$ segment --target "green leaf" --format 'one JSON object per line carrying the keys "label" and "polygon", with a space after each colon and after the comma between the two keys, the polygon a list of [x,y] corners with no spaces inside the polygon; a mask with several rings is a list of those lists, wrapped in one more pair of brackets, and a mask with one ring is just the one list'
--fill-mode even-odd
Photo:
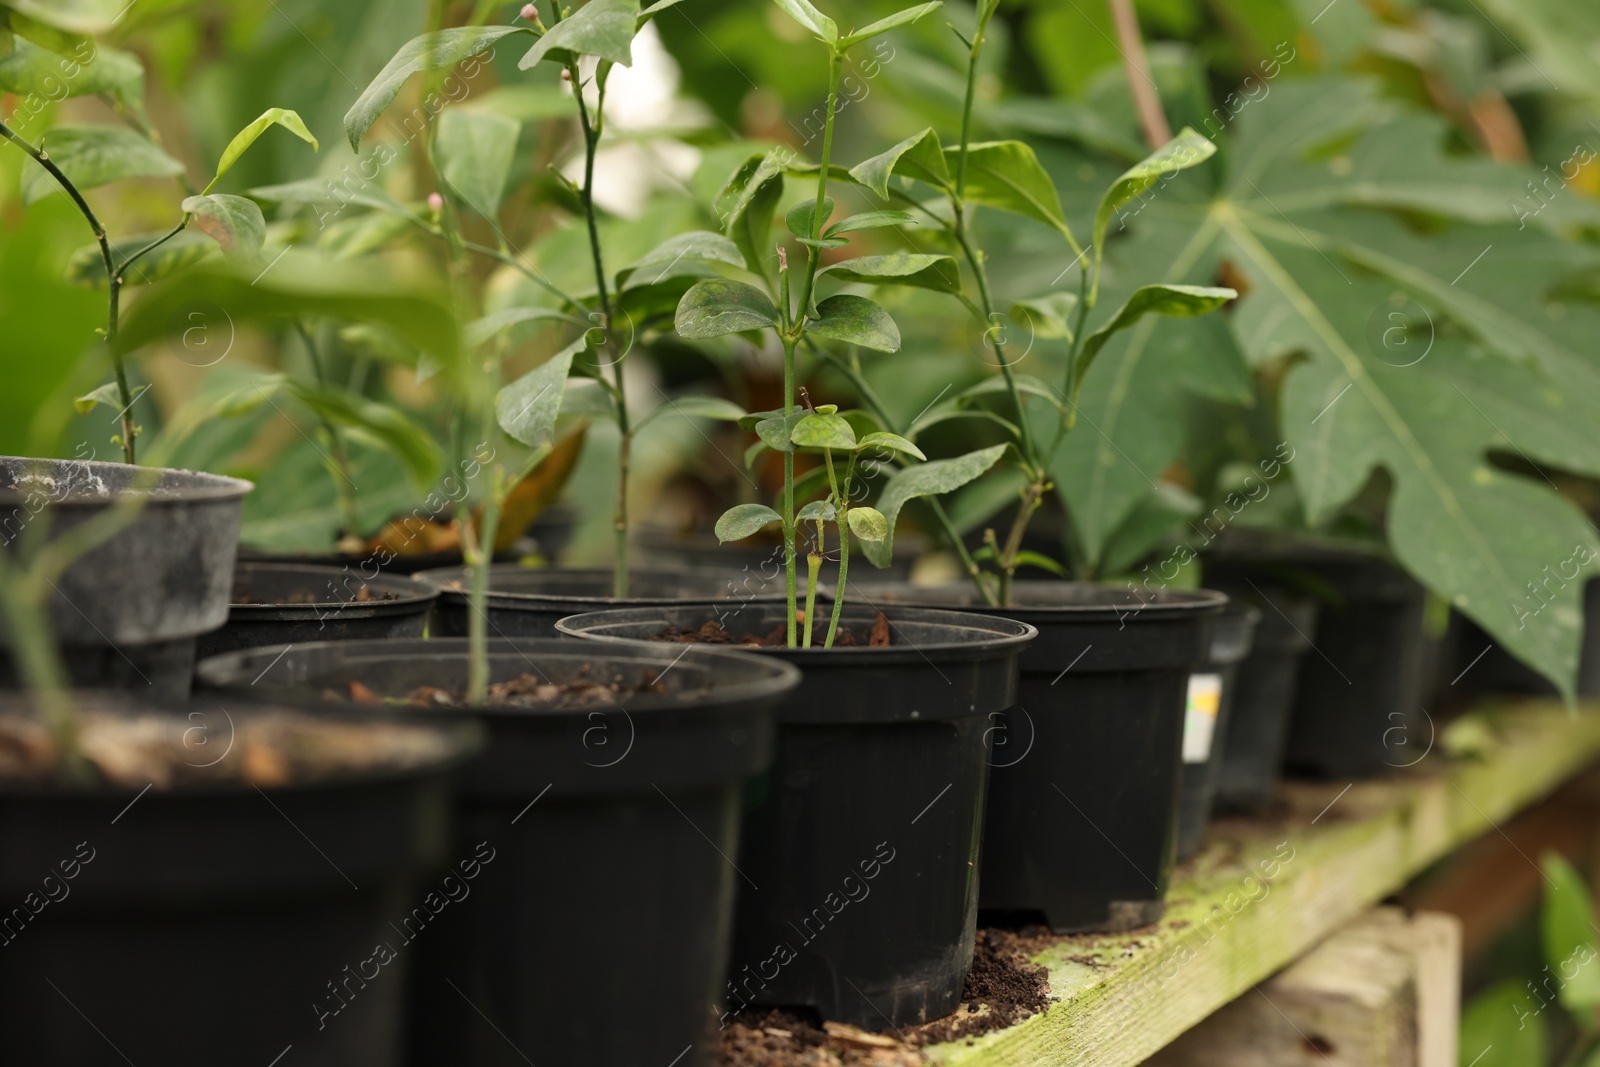
{"label": "green leaf", "polygon": [[889,526],[886,517],[875,508],[862,506],[850,508],[846,513],[847,523],[852,533],[863,542],[872,543],[881,543],[889,536]]}
{"label": "green leaf", "polygon": [[791,452],[795,449],[791,441],[791,433],[801,419],[808,417],[802,408],[786,417],[779,413],[756,421],[752,428],[765,446],[779,452]]}
{"label": "green leaf", "polygon": [[1057,561],[1039,552],[1028,550],[1021,550],[1016,554],[1015,561],[1018,566],[1030,566],[1045,570],[1061,578],[1066,578],[1070,577],[1065,567]]}
{"label": "green leaf", "polygon": [[211,194],[186,198],[182,203],[183,210],[194,216],[192,225],[216,241],[225,253],[251,260],[259,253],[264,243],[266,223],[259,207],[251,199],[225,194]]}
{"label": "green leaf", "polygon": [[[190,315],[198,309],[236,328],[251,322],[282,324],[310,317],[380,324],[454,372],[459,368],[460,334],[447,296],[435,290],[387,280],[375,270],[351,271],[350,265],[291,250],[266,272],[235,267],[220,259],[201,266],[145,294],[125,316],[118,337],[118,350],[128,353],[171,333],[190,328]],[[187,235],[209,247],[213,242],[199,235]]]}
{"label": "green leaf", "polygon": [[880,431],[870,433],[859,439],[856,445],[856,451],[866,451],[876,447],[887,449],[909,455],[921,460],[927,460],[925,454],[914,444],[905,438],[893,433]]}
{"label": "green leaf", "polygon": [[[1064,216],[1056,186],[1038,160],[1031,146],[1022,141],[1001,141],[969,145],[965,201],[1029,217],[1051,226],[1076,245]],[[957,168],[958,149],[945,149],[946,167],[953,172]]]}
{"label": "green leaf", "polygon": [[402,464],[416,487],[426,489],[436,479],[442,466],[442,457],[437,445],[424,429],[394,407],[339,389],[327,389],[287,380],[284,387],[320,417],[356,436],[391,452]]}
{"label": "green leaf", "polygon": [[409,217],[410,213],[404,205],[390,197],[381,187],[372,182],[313,178],[277,185],[258,187],[248,191],[252,198],[270,203],[293,205],[343,206],[352,205]]}
{"label": "green leaf", "polygon": [[1133,293],[1109,321],[1086,337],[1078,355],[1075,377],[1076,385],[1071,401],[1076,406],[1084,378],[1100,352],[1113,335],[1132,326],[1147,315],[1153,314],[1173,318],[1192,318],[1211,313],[1239,295],[1234,289],[1174,284],[1143,285]]}
{"label": "green leaf", "polygon": [[775,151],[763,155],[751,156],[736,170],[714,200],[713,209],[724,222],[724,231],[735,243],[751,269],[756,269],[772,254],[769,242],[774,212],[783,192],[783,157]]}
{"label": "green leaf", "polygon": [[1541,914],[1541,930],[1545,961],[1557,979],[1558,999],[1574,1016],[1581,1028],[1589,1026],[1596,1006],[1600,1005],[1600,952],[1597,946],[1596,919],[1591,890],[1580,874],[1556,852],[1548,851],[1541,856],[1541,865],[1548,887]]}
{"label": "green leaf", "polygon": [[1102,197],[1095,215],[1093,242],[1095,257],[1101,257],[1109,224],[1119,209],[1166,176],[1203,162],[1215,153],[1217,146],[1190,128],[1186,127],[1162,147],[1118,177]]}
{"label": "green leaf", "polygon": [[532,448],[545,448],[553,445],[555,424],[562,407],[573,357],[582,347],[581,339],[577,344],[559,352],[548,361],[499,390],[495,400],[495,410],[498,423],[509,436]]}
{"label": "green leaf", "polygon": [[746,268],[746,260],[735,243],[721,234],[705,231],[691,231],[673,236],[617,273],[618,287],[625,287],[634,276],[643,272],[642,284],[654,284],[669,276],[676,265],[684,261],[724,263],[742,269]]}
{"label": "green leaf", "polygon": [[863,549],[870,562],[879,568],[888,566],[892,558],[894,525],[905,503],[914,498],[941,495],[962,487],[987,472],[1000,458],[1009,446],[1002,444],[949,459],[943,459],[904,468],[890,475],[878,497],[877,506],[885,520],[887,534],[881,543],[868,543]]}
{"label": "green leaf", "polygon": [[859,282],[875,285],[900,285],[923,288],[949,293],[959,293],[961,289],[960,269],[955,260],[947,255],[915,253],[896,253],[887,255],[859,257],[835,263],[823,268],[819,274],[831,274],[836,280]]}
{"label": "green leaf", "polygon": [[716,522],[714,531],[720,543],[741,540],[758,532],[773,522],[782,522],[781,515],[768,506],[757,504],[741,504],[727,510]]}
{"label": "green leaf", "polygon": [[723,398],[704,396],[688,396],[669,399],[638,422],[636,429],[641,429],[658,418],[667,415],[694,418],[708,418],[717,420],[737,422],[745,416],[744,410],[736,404]]}
{"label": "green leaf", "polygon": [[888,197],[888,183],[891,176],[897,174],[927,183],[947,192],[953,187],[943,148],[935,130],[930,128],[859,164],[848,172],[852,178],[884,198]]}
{"label": "green leaf", "polygon": [[804,237],[795,238],[802,245],[821,250],[830,250],[845,247],[849,242],[844,238],[823,238],[815,239]]}
{"label": "green leaf", "polygon": [[271,126],[280,125],[304,141],[312,145],[314,151],[320,150],[319,142],[311,133],[296,111],[276,107],[269,109],[238,133],[224,150],[218,162],[212,184],[226,174],[243,154]]}
{"label": "green leaf", "polygon": [[658,14],[685,1],[683,0],[658,0],[641,10],[638,18],[637,29],[642,30],[647,23]]}
{"label": "green leaf", "polygon": [[900,348],[900,334],[895,322],[883,308],[867,298],[853,295],[835,295],[817,304],[818,317],[807,322],[806,330],[809,335],[847,342],[878,351],[895,352]]}
{"label": "green leaf", "polygon": [[[217,243],[204,235],[186,230],[167,241],[154,251],[140,259],[131,269],[124,272],[123,287],[128,287],[155,283],[219,255]],[[67,269],[67,279],[75,284],[100,289],[108,287],[100,245],[96,243],[79,248],[70,257]],[[166,233],[148,233],[134,236],[112,243],[113,261],[119,264],[159,239],[166,237]]]}
{"label": "green leaf", "polygon": [[933,1],[898,11],[840,39],[838,45],[840,51],[899,27],[909,24],[942,7],[942,0]]}
{"label": "green leaf", "polygon": [[358,151],[361,139],[395,98],[406,81],[414,74],[425,71],[449,68],[492,47],[499,40],[513,34],[533,32],[526,26],[495,26],[450,28],[418,36],[402,47],[363,92],[344,117],[343,126],[352,149]]}
{"label": "green leaf", "polygon": [[[1044,399],[1061,411],[1065,411],[1067,407],[1058,391],[1043,380],[1031,375],[1014,373],[1012,379],[1018,392]],[[1010,390],[1002,374],[994,374],[957,394],[954,400],[960,402],[987,395],[1007,394]]]}
{"label": "green leaf", "polygon": [[22,95],[32,94],[49,100],[108,93],[137,112],[142,112],[144,69],[138,58],[130,53],[104,47],[93,48],[93,62],[84,63],[79,58],[91,52],[87,47],[66,58],[19,37],[12,53],[0,55],[0,89]]}
{"label": "green leaf", "polygon": [[7,0],[6,6],[15,14],[21,14],[53,27],[79,34],[99,34],[110,30],[128,10],[127,0]]}
{"label": "green leaf", "polygon": [[0,8],[0,22],[9,33],[28,40],[53,53],[63,56],[81,55],[92,49],[92,42],[85,36],[72,32],[47,15],[36,18],[20,10]]}
{"label": "green leaf", "polygon": [[[135,177],[171,177],[183,173],[183,165],[138,133],[122,127],[104,126],[58,126],[44,133],[42,146],[51,159],[80,191]],[[24,204],[31,204],[62,189],[42,166],[30,161],[26,163],[22,175],[22,196]]]}
{"label": "green leaf", "polygon": [[677,331],[684,339],[704,339],[745,331],[778,326],[778,311],[766,295],[751,285],[722,279],[714,279],[698,283],[686,293],[678,305],[675,321]]}
{"label": "green leaf", "polygon": [[831,45],[839,45],[839,35],[836,23],[830,18],[822,13],[807,0],[774,0],[778,7],[800,26]]}
{"label": "green leaf", "polygon": [[1032,337],[1042,339],[1072,339],[1072,319],[1079,301],[1076,293],[1058,292],[1039,297],[1017,301],[1011,305],[1010,317],[1018,323],[1028,322]]}
{"label": "green leaf", "polygon": [[814,500],[802,507],[796,514],[797,521],[819,521],[828,522],[837,520],[837,511],[833,503],[828,500]]}
{"label": "green leaf", "polygon": [[479,215],[491,220],[496,218],[509,178],[521,128],[516,120],[485,112],[449,108],[439,117],[435,149],[444,182]]}
{"label": "green leaf", "polygon": [[559,23],[550,28],[518,63],[519,69],[527,70],[545,59],[565,66],[575,62],[579,56],[593,56],[626,66],[632,66],[631,43],[637,31],[641,14],[638,0],[589,0],[589,2]]}
{"label": "green leaf", "polygon": [[[816,232],[816,200],[812,198],[799,203],[789,210],[786,216],[786,225],[790,232],[799,238],[812,239]],[[824,222],[833,214],[835,204],[833,198],[828,197],[824,199],[822,218]]]}
{"label": "green leaf", "polygon": [[469,347],[476,347],[483,344],[504,330],[524,323],[536,321],[558,321],[571,323],[577,321],[570,315],[555,309],[536,307],[511,307],[485,316],[467,325],[462,338]]}
{"label": "green leaf", "polygon": [[823,234],[824,237],[835,237],[842,234],[880,228],[919,224],[917,218],[908,212],[897,210],[878,210],[851,215],[827,227]]}
{"label": "green leaf", "polygon": [[565,394],[560,411],[561,416],[578,415],[598,416],[612,419],[616,419],[616,408],[610,392],[598,381],[591,378],[569,377]]}
{"label": "green leaf", "polygon": [[1459,1063],[1465,1067],[1526,1067],[1548,1064],[1546,1025],[1539,1016],[1543,1004],[1528,993],[1526,980],[1506,979],[1488,988],[1465,1005],[1462,1012],[1459,1045]]}
{"label": "green leaf", "polygon": [[105,384],[78,398],[73,401],[74,407],[79,415],[87,415],[100,403],[120,413],[123,407],[120,391],[116,382]]}
{"label": "green leaf", "polygon": [[853,429],[847,420],[836,414],[816,414],[803,416],[796,424],[790,435],[791,442],[798,447],[810,447],[850,451],[856,448],[857,440]]}

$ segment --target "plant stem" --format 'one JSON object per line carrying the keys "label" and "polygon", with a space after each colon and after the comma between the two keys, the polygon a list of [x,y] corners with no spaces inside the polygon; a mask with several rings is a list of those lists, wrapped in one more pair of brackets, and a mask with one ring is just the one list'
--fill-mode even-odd
{"label": "plant stem", "polygon": [[846,520],[847,510],[841,502],[838,520],[838,526],[840,542],[840,560],[834,601],[829,626],[824,645],[825,648],[832,648],[834,643],[844,601],[848,567],[850,534]]}
{"label": "plant stem", "polygon": [[100,249],[108,283],[108,309],[106,339],[111,354],[121,403],[122,445],[126,462],[132,464],[136,462],[135,437],[138,429],[131,410],[133,399],[122,354],[117,349],[121,276],[115,262],[105,229],[80,192],[42,148],[31,144],[0,120],[0,134],[38,162],[67,193],[91,227]]}
{"label": "plant stem", "polygon": [[1135,101],[1141,124],[1150,148],[1154,151],[1171,140],[1172,134],[1155,88],[1133,0],[1109,0],[1129,88]]}
{"label": "plant stem", "polygon": [[500,493],[498,485],[485,502],[480,520],[481,528],[477,528],[469,510],[463,529],[463,541],[470,568],[472,609],[469,620],[469,663],[468,704],[484,704],[490,672],[487,647],[488,609],[487,600],[493,547],[496,538],[500,512]]}
{"label": "plant stem", "polygon": [[[812,645],[813,619],[818,581],[823,558],[819,550],[813,550],[808,555],[808,571],[805,604],[805,619],[803,639],[803,647],[808,648]],[[818,523],[819,549],[822,535],[821,523]]]}
{"label": "plant stem", "polygon": [[603,119],[604,95],[604,79],[597,72],[596,81],[598,95],[595,115],[592,123],[580,81],[578,64],[574,62],[569,68],[585,145],[584,183],[580,193],[586,220],[607,349],[612,355],[611,367],[614,375],[617,421],[620,435],[616,499],[614,511],[614,558],[613,595],[619,599],[628,596],[628,487],[632,441],[632,432],[624,393],[622,361],[611,326],[612,312],[593,198],[594,167]]}
{"label": "plant stem", "polygon": [[[819,173],[818,186],[812,218],[811,240],[819,240],[825,223],[824,206],[827,190],[842,68],[842,55],[831,51],[829,65],[829,85],[822,152]],[[807,245],[807,271],[796,321],[803,323],[811,305],[817,272],[820,265],[820,249]]]}
{"label": "plant stem", "polygon": [[[794,453],[792,447],[784,453],[784,487],[782,516],[784,536],[786,588],[786,629],[787,647],[796,647],[796,618],[797,602],[794,484]],[[781,337],[784,356],[784,414],[786,430],[790,428],[794,412],[794,391],[795,341],[785,333]],[[787,276],[785,272],[780,277],[786,315],[788,302]]]}
{"label": "plant stem", "polygon": [[[329,418],[318,412],[322,429],[328,437],[331,450],[335,489],[346,527],[345,537],[360,537],[359,516],[348,454],[343,436]],[[327,381],[314,336],[302,321],[296,321],[295,326],[307,350],[319,388],[327,390]]]}

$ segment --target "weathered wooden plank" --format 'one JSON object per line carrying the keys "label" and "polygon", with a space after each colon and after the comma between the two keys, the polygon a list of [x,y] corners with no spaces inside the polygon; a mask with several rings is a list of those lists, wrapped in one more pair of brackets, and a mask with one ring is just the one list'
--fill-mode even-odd
{"label": "weathered wooden plank", "polygon": [[1478,758],[1450,761],[1436,753],[1418,767],[1385,781],[1294,785],[1287,790],[1289,811],[1272,820],[1220,823],[1204,853],[1176,874],[1165,919],[1154,927],[1129,934],[1067,938],[1035,958],[1050,969],[1052,992],[1061,999],[1044,1014],[973,1042],[927,1049],[932,1060],[953,1067],[1127,1067],[1140,1063],[1187,1029],[1302,955],[1328,935],[1397,889],[1424,867],[1541,798],[1600,756],[1600,714],[1593,708],[1572,716],[1555,704],[1531,704],[1518,709],[1477,713],[1488,730]]}

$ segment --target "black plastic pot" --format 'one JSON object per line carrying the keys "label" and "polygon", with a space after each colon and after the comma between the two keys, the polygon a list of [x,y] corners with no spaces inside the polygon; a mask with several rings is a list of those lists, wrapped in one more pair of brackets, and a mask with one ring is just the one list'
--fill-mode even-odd
{"label": "black plastic pot", "polygon": [[1108,586],[1045,580],[1014,583],[1014,607],[986,608],[969,585],[932,588],[861,586],[857,599],[933,603],[1017,619],[1038,627],[1039,637],[1023,656],[1016,706],[992,717],[994,749],[984,843],[980,902],[998,918],[1042,917],[1055,931],[1125,930],[1155,922],[1161,916],[1176,847],[1181,743],[1188,675],[1208,654],[1212,618],[1221,612],[1226,597],[1212,591],[1135,593]]}
{"label": "black plastic pot", "polygon": [[[745,580],[774,582],[781,593],[784,585],[784,550],[782,542],[757,538],[727,543],[720,542],[710,529],[687,531],[647,522],[636,524],[630,532],[634,563],[642,569],[666,573],[690,572],[698,576],[711,576],[720,582]],[[908,579],[914,561],[927,550],[928,539],[910,530],[897,543],[897,550],[888,568],[877,573],[883,578]],[[832,590],[837,586],[837,559],[825,559],[818,576],[822,588]],[[805,543],[802,538],[796,576],[803,589],[806,576]],[[580,610],[605,610],[598,607]]]}
{"label": "black plastic pot", "polygon": [[198,639],[197,656],[204,658],[239,649],[317,641],[422,638],[426,633],[429,613],[439,591],[432,585],[390,575],[367,579],[345,568],[240,562],[236,567],[228,621],[222,628]]}
{"label": "black plastic pot", "polygon": [[1271,583],[1312,596],[1320,603],[1314,652],[1302,657],[1284,766],[1292,770],[1325,777],[1367,777],[1415,764],[1432,748],[1434,721],[1420,704],[1424,675],[1424,588],[1393,564],[1373,555],[1308,544],[1283,546],[1253,557],[1221,556],[1207,560],[1207,576],[1228,583]]}
{"label": "black plastic pot", "polygon": [[1316,630],[1318,604],[1313,598],[1272,585],[1234,586],[1212,583],[1235,599],[1255,604],[1260,614],[1249,655],[1237,666],[1226,729],[1220,732],[1221,762],[1216,788],[1215,806],[1226,810],[1257,811],[1270,803],[1288,740],[1291,711],[1302,657],[1311,649]]}
{"label": "black plastic pot", "polygon": [[[1454,662],[1443,684],[1464,694],[1510,693],[1554,697],[1558,690],[1543,676],[1510,653],[1473,621],[1458,613],[1454,645]],[[1600,580],[1589,580],[1584,587],[1584,624],[1577,681],[1577,694],[1585,699],[1600,696]]]}
{"label": "black plastic pot", "polygon": [[[7,547],[34,523],[46,523],[53,538],[99,515],[130,492],[147,496],[128,526],[75,560],[55,582],[56,592],[49,607],[53,630],[62,647],[70,677],[79,686],[113,688],[132,684],[150,699],[181,699],[188,693],[194,662],[194,638],[219,627],[226,621],[243,497],[253,488],[250,482],[203,473],[111,463],[0,457],[0,537]],[[0,655],[0,684],[14,685],[16,680],[8,656]],[[4,623],[0,621],[0,646],[6,643]]]}
{"label": "black plastic pot", "polygon": [[[629,572],[629,597],[614,598],[613,571],[604,569],[528,568],[513,564],[497,564],[491,568],[488,604],[489,635],[506,638],[557,636],[556,623],[565,616],[609,609],[695,604],[715,607],[711,617],[725,618],[741,611],[746,604],[780,601],[785,597],[781,566],[775,577],[764,570],[699,572]],[[467,636],[470,622],[469,577],[466,568],[448,568],[418,573],[417,578],[441,589],[434,613],[433,634],[446,637]]]}
{"label": "black plastic pot", "polygon": [[[476,731],[455,726],[444,732],[437,753],[410,767],[287,786],[224,784],[147,789],[0,783],[0,896],[7,910],[0,926],[0,1002],[6,1006],[2,1059],[32,1067],[106,1067],[128,1063],[191,1067],[282,1062],[319,1067],[401,1067],[405,970],[414,963],[389,924],[419,902],[448,861],[445,834],[454,768],[477,743]],[[190,716],[172,715],[167,743],[206,762],[253,713],[231,705],[226,717],[207,704]],[[379,945],[393,945],[396,957],[376,961]],[[211,731],[205,747],[194,742],[196,729]]]}
{"label": "black plastic pot", "polygon": [[[382,574],[407,577],[429,570],[462,566],[462,556],[459,551],[422,553],[411,555],[389,555],[379,552],[365,554],[274,552],[240,546],[238,561],[256,564],[278,564],[328,567],[373,576]],[[495,563],[514,563],[525,554],[514,549],[496,552]]]}
{"label": "black plastic pot", "polygon": [[[990,715],[1014,700],[1019,655],[1035,634],[1026,624],[950,612],[890,608],[891,646],[876,648],[757,648],[764,657],[800,665],[805,678],[780,707],[777,754],[771,770],[747,790],[734,951],[721,1011],[730,1019],[751,1005],[810,1006],[824,1017],[875,1030],[923,1022],[955,1011],[973,952]],[[561,633],[639,647],[669,626],[697,628],[716,617],[705,606],[601,611],[561,620]],[[785,605],[751,605],[723,623],[731,634],[765,634],[784,624]],[[874,623],[875,611],[847,605],[842,624],[863,632]],[[825,632],[820,619],[814,640],[820,646]]]}
{"label": "black plastic pot", "polygon": [[[741,789],[771,761],[773,706],[799,682],[798,671],[780,662],[720,650],[587,645],[553,640],[491,641],[491,676],[499,681],[530,673],[558,684],[584,678],[657,679],[667,691],[630,694],[621,703],[562,710],[551,706],[484,708],[471,713],[487,725],[491,742],[463,777],[455,850],[469,856],[485,841],[496,857],[470,893],[410,937],[417,955],[410,1009],[415,1066],[532,1063],[545,1067],[651,1064],[703,1067],[713,1061],[717,998],[725,971],[734,892]],[[305,698],[358,680],[383,696],[403,696],[419,686],[465,687],[467,667],[465,640],[326,643],[234,653],[201,664],[201,681],[239,691],[293,688]]]}
{"label": "black plastic pot", "polygon": [[1261,614],[1257,608],[1230,598],[1222,614],[1214,620],[1208,659],[1189,679],[1182,746],[1181,795],[1177,857],[1182,861],[1197,853],[1212,811],[1223,758],[1224,741],[1231,727],[1239,666],[1251,651],[1252,641]]}

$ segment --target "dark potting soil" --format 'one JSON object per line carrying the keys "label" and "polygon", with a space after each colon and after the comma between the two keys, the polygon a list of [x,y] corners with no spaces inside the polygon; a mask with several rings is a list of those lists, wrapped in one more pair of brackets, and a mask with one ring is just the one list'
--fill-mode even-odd
{"label": "dark potting soil", "polygon": [[[711,620],[697,628],[667,626],[651,640],[667,642],[729,645],[743,647],[784,647],[787,642],[786,626],[781,624],[765,634],[746,633],[742,634],[727,631],[717,620]],[[862,634],[852,627],[841,625],[835,635],[834,647],[888,647],[891,643],[890,629],[885,614],[879,612],[869,630]],[[812,647],[821,647],[826,634],[825,623],[819,619],[814,625]]]}
{"label": "dark potting soil", "polygon": [[974,958],[962,990],[962,1006],[950,1016],[894,1033],[876,1034],[831,1022],[818,1024],[796,1013],[774,1010],[733,1021],[722,1033],[718,1067],[917,1067],[928,1062],[919,1050],[921,1046],[968,1039],[1013,1025],[1049,1008],[1047,969],[1031,962],[1029,956],[1060,940],[1041,926],[1017,931],[986,927],[977,931]]}
{"label": "dark potting soil", "polygon": [[[668,692],[657,672],[647,669],[642,671],[637,682],[629,685],[621,674],[605,679],[590,677],[590,667],[586,664],[580,670],[578,678],[557,684],[528,671],[512,679],[491,684],[487,687],[485,703],[491,706],[563,710],[617,706],[629,695]],[[348,699],[353,702],[368,704],[403,704],[428,707],[468,707],[465,690],[425,686],[416,688],[401,698],[386,698],[359,681],[351,681]],[[338,700],[340,695],[331,691],[328,696]]]}
{"label": "dark potting soil", "polygon": [[353,597],[345,599],[335,598],[331,600],[320,598],[318,594],[309,590],[293,594],[286,598],[272,599],[257,599],[242,589],[235,589],[230,600],[230,604],[248,606],[263,605],[267,606],[280,605],[314,605],[328,603],[342,604],[379,602],[397,600],[401,599],[400,594],[392,592],[376,592],[364,584]]}
{"label": "dark potting soil", "polygon": [[[239,783],[265,787],[305,783],[407,768],[448,756],[450,744],[431,728],[394,723],[364,723],[331,721],[291,712],[208,719],[203,725],[188,717],[158,714],[116,715],[84,709],[79,712],[79,748],[94,778],[107,785],[165,789],[186,785]],[[55,737],[37,718],[21,715],[0,715],[0,782],[48,783],[62,778],[62,758]]]}

